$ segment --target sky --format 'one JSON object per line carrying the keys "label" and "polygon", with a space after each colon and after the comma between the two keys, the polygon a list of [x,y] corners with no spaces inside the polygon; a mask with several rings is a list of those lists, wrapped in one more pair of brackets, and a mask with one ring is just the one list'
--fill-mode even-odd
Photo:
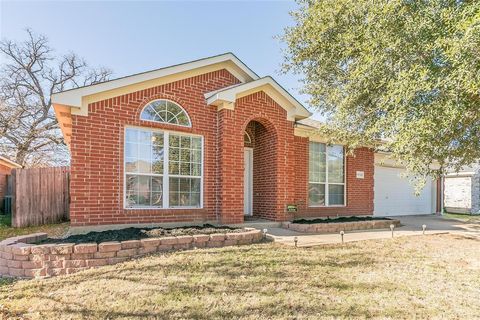
{"label": "sky", "polygon": [[25,28],[31,28],[36,32],[46,35],[58,55],[73,52],[84,58],[92,66],[104,66],[113,70],[114,78],[176,64],[228,52],[232,52],[260,76],[271,75],[294,96],[308,108],[308,96],[299,94],[301,87],[300,76],[291,74],[281,74],[280,70],[283,59],[282,49],[284,46],[278,38],[286,26],[294,25],[289,13],[298,6],[294,1],[40,1],[10,1],[0,0],[0,38],[20,41],[25,38]]}

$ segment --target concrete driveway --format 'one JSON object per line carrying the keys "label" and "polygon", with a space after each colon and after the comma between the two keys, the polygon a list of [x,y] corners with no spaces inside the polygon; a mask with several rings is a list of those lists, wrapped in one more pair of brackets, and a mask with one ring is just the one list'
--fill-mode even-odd
{"label": "concrete driveway", "polygon": [[[452,219],[447,219],[441,216],[435,215],[425,215],[421,216],[402,216],[392,217],[401,220],[402,226],[394,230],[394,237],[407,236],[419,236],[423,235],[422,224],[427,226],[425,234],[438,234],[445,233],[460,234],[469,236],[480,237],[480,220],[473,219],[468,222],[464,222]],[[281,228],[269,228],[268,233],[269,237],[275,241],[284,244],[293,246],[295,237],[296,237],[298,246],[305,247],[326,244],[341,243],[341,238],[340,234],[307,234]],[[391,231],[386,229],[379,229],[377,230],[353,231],[345,232],[344,238],[344,242],[349,242],[373,239],[384,239],[393,237]]]}

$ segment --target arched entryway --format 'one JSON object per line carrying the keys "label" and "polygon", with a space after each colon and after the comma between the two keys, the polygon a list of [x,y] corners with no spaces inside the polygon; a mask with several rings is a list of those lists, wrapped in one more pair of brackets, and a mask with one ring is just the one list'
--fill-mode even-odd
{"label": "arched entryway", "polygon": [[275,126],[267,120],[259,118],[247,122],[244,132],[244,207],[245,219],[254,218],[262,218],[271,220],[275,220],[277,207],[277,138]]}

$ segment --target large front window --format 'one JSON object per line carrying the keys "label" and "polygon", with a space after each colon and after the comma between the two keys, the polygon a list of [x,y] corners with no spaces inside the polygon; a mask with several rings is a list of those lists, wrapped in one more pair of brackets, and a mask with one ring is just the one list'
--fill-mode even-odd
{"label": "large front window", "polygon": [[344,150],[342,146],[338,145],[327,146],[326,144],[317,142],[310,142],[309,147],[309,206],[324,206],[345,205],[345,188],[344,165]]}
{"label": "large front window", "polygon": [[125,203],[127,208],[142,208],[146,207],[161,208],[196,208],[201,207],[202,179],[202,137],[167,132],[133,128],[127,128],[125,140]]}

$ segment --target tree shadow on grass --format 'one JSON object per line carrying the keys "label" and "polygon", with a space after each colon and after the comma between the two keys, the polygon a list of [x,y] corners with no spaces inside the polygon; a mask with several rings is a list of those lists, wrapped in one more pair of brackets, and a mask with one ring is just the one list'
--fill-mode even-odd
{"label": "tree shadow on grass", "polygon": [[[478,236],[470,235],[464,235],[466,234],[460,235],[456,235],[454,234],[450,237],[454,240],[468,240],[476,242],[480,242],[480,234],[476,235]],[[480,231],[480,227],[479,225],[479,229]]]}
{"label": "tree shadow on grass", "polygon": [[[23,287],[33,290],[30,298],[45,301],[45,309],[41,314],[50,316],[59,314],[68,318],[162,318],[175,317],[207,319],[216,318],[243,318],[253,314],[265,318],[291,318],[298,314],[304,317],[345,317],[345,306],[324,304],[320,301],[306,301],[307,296],[313,299],[321,298],[323,292],[336,292],[340,293],[362,291],[366,292],[395,290],[394,285],[388,282],[358,282],[333,278],[309,279],[316,273],[331,270],[343,274],[357,268],[364,270],[380,263],[375,256],[366,256],[365,252],[343,251],[337,252],[331,251],[276,248],[267,248],[262,245],[216,249],[203,249],[180,252],[165,255],[159,254],[120,264],[86,271],[69,276],[31,282]],[[118,289],[105,287],[101,296],[106,301],[99,301],[96,305],[74,301],[83,297],[76,296],[75,290],[68,290],[68,287],[75,288],[82,283],[93,292],[102,292],[102,288],[95,288],[95,284],[104,285],[109,284],[123,286]],[[386,315],[375,308],[359,304],[353,303],[346,316],[364,318]],[[115,306],[117,302],[130,299],[127,295],[130,287],[134,295],[132,310],[125,311]],[[26,297],[21,287],[9,294],[10,298],[21,299]],[[134,310],[145,304],[161,300],[149,310]],[[219,305],[225,295],[238,298],[238,304],[229,300],[223,305]],[[64,288],[69,295],[60,297]],[[264,250],[277,250],[268,254]],[[296,299],[290,299],[287,294],[293,295]],[[88,294],[89,289],[80,293]],[[54,296],[45,293],[50,291]],[[139,307],[134,303],[141,303]],[[202,299],[208,299],[208,303]]]}
{"label": "tree shadow on grass", "polygon": [[[283,300],[275,296],[266,297],[252,305],[243,303],[240,299],[236,305],[222,303],[222,297],[217,295],[218,305],[212,311],[207,304],[190,303],[181,307],[161,306],[158,311],[122,311],[114,307],[103,307],[99,303],[96,310],[86,305],[71,301],[67,301],[55,296],[40,294],[34,298],[52,301],[56,306],[46,308],[39,312],[41,316],[48,317],[61,314],[67,318],[90,318],[94,319],[133,318],[187,318],[204,319],[245,318],[253,315],[258,318],[291,318],[299,315],[306,317],[326,316],[333,317],[364,317],[380,316],[379,312],[360,305],[350,306],[347,316],[343,307],[338,305],[331,305],[317,304],[305,301],[306,298],[299,297],[293,301]],[[171,290],[165,300],[181,297],[182,292]],[[189,288],[190,297],[182,297],[185,301],[191,301],[196,298],[203,299]],[[360,284],[364,290],[372,290],[378,287],[365,284]],[[342,290],[348,290],[352,287],[346,286]],[[244,292],[229,292],[236,295]]]}
{"label": "tree shadow on grass", "polygon": [[[145,311],[131,312],[123,312],[121,311],[102,308],[95,310],[85,305],[69,300],[68,302],[54,296],[42,294],[38,294],[31,298],[41,299],[44,301],[50,301],[60,306],[57,307],[45,308],[39,311],[34,312],[41,315],[40,319],[45,319],[52,318],[52,315],[62,315],[62,318],[72,319],[72,318],[77,317],[81,319],[107,319],[123,317],[124,318],[157,318],[162,316],[162,312],[149,312]],[[24,316],[28,314],[30,310],[23,310],[25,311],[15,312]]]}

